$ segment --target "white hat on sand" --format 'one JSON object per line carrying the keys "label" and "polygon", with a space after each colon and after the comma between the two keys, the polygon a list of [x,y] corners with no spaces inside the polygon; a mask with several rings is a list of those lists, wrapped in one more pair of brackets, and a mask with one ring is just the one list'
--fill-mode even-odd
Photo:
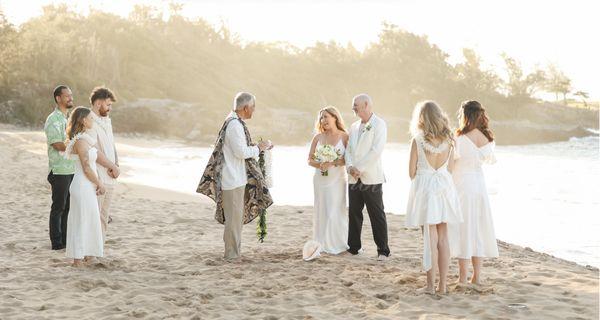
{"label": "white hat on sand", "polygon": [[310,240],[305,243],[303,250],[303,260],[308,261],[310,261],[319,257],[321,250],[321,244],[313,240]]}

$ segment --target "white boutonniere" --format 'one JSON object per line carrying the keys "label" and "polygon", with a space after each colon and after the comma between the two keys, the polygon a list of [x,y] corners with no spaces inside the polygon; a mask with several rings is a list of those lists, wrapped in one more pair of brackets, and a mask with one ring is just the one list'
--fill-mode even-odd
{"label": "white boutonniere", "polygon": [[363,132],[364,133],[371,130],[372,129],[372,125],[371,123],[367,123],[364,127]]}

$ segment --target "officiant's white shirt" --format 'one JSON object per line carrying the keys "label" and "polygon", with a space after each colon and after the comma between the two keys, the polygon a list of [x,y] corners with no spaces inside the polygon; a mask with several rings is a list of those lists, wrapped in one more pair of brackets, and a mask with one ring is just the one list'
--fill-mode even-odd
{"label": "officiant's white shirt", "polygon": [[[255,158],[259,156],[259,148],[256,146],[248,146],[243,126],[238,120],[232,120],[228,125],[226,129],[225,138],[223,147],[224,161],[222,176],[222,190],[231,190],[247,185],[247,176],[246,172],[245,159],[251,158]],[[236,112],[231,112],[226,119],[233,118],[240,119]]]}
{"label": "officiant's white shirt", "polygon": [[[108,117],[100,117],[93,112],[91,112],[94,123],[91,129],[89,129],[88,134],[97,139],[97,148],[106,156],[108,160],[115,164],[116,160],[116,152],[113,132],[111,119]],[[116,184],[116,179],[112,178],[108,173],[108,169],[98,164],[97,169],[98,177],[103,184]]]}
{"label": "officiant's white shirt", "polygon": [[[349,140],[345,155],[346,168],[349,168],[353,166],[358,169],[361,173],[360,181],[366,185],[380,184],[385,182],[385,178],[383,170],[382,155],[387,139],[387,127],[385,121],[373,113],[371,117],[364,125],[360,120],[352,124],[349,133]],[[352,185],[358,182],[350,174],[347,181]]]}

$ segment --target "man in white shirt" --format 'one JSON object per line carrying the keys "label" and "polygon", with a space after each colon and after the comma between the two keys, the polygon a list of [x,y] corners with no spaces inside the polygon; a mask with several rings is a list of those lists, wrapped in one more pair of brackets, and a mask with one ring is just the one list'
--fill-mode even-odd
{"label": "man in white shirt", "polygon": [[94,121],[94,124],[88,133],[97,139],[98,159],[97,173],[99,178],[106,187],[106,192],[102,195],[98,196],[99,207],[101,216],[101,224],[104,238],[105,238],[110,217],[110,207],[116,187],[116,179],[120,173],[111,120],[109,114],[112,109],[112,105],[116,100],[115,96],[109,88],[101,87],[96,87],[92,92],[90,98],[91,107],[92,111],[91,115]]}
{"label": "man in white shirt", "polygon": [[382,162],[382,155],[387,137],[387,127],[385,121],[372,112],[372,99],[367,94],[361,94],[354,97],[352,110],[360,119],[351,125],[348,144],[345,154],[345,160],[349,178],[349,217],[348,252],[355,255],[362,251],[361,236],[363,217],[363,209],[366,205],[378,254],[377,259],[385,262],[390,254],[388,244],[387,223],[382,196],[382,185],[385,181]]}
{"label": "man in white shirt", "polygon": [[223,239],[225,244],[225,252],[224,257],[227,259],[238,259],[241,255],[241,235],[243,223],[244,205],[244,195],[247,182],[246,159],[259,157],[259,152],[272,148],[270,142],[262,141],[256,146],[249,146],[247,140],[242,121],[251,119],[255,108],[255,98],[251,93],[241,92],[235,96],[233,110],[226,119],[235,118],[227,124],[223,148],[224,162],[222,170],[221,183],[224,217],[225,215],[225,226]]}

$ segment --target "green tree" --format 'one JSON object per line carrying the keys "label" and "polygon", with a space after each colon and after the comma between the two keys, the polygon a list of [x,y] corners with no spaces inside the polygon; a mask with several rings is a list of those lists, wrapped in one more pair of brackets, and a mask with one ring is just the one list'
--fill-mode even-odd
{"label": "green tree", "polygon": [[558,95],[561,94],[563,95],[563,102],[566,106],[567,100],[566,95],[572,91],[571,83],[571,79],[566,76],[556,65],[550,64],[547,71],[548,75],[545,88],[548,92],[555,93],[556,101],[559,101]]}
{"label": "green tree", "polygon": [[535,93],[544,88],[546,81],[546,73],[542,70],[536,67],[534,71],[526,75],[523,72],[520,62],[513,58],[503,53],[502,57],[505,63],[505,69],[508,75],[508,80],[505,85],[509,96],[517,100],[524,101],[531,100],[534,96]]}
{"label": "green tree", "polygon": [[[450,111],[466,99],[476,99],[484,103],[495,120],[514,116],[514,111],[531,100],[546,75],[538,69],[525,76],[517,60],[506,57],[509,80],[505,83],[493,72],[484,68],[475,50],[464,49],[464,62],[452,66],[448,61],[448,55],[424,36],[411,33],[390,24],[384,24],[377,40],[361,52],[350,44],[344,45],[331,41],[318,43],[306,49],[300,49],[286,42],[268,43],[262,42],[244,43],[223,24],[215,27],[200,19],[189,19],[180,14],[181,6],[172,1],[165,10],[147,6],[137,6],[128,18],[96,10],[83,17],[62,4],[44,7],[41,15],[33,18],[16,28],[0,17],[0,109],[4,101],[13,100],[12,107],[2,110],[13,115],[1,119],[17,119],[22,123],[40,125],[52,107],[51,90],[58,84],[67,84],[73,89],[76,105],[86,105],[89,93],[94,86],[106,85],[115,91],[121,102],[156,103],[142,98],[161,99],[155,112],[135,112],[136,108],[116,108],[115,121],[128,121],[121,128],[180,136],[192,129],[210,130],[218,124],[204,120],[222,116],[223,108],[228,109],[233,91],[247,90],[255,93],[260,100],[261,110],[269,110],[262,119],[276,124],[282,115],[295,114],[299,120],[290,122],[294,128],[281,128],[282,132],[297,130],[310,134],[312,118],[317,110],[325,105],[335,105],[349,114],[350,97],[360,92],[367,92],[373,97],[378,111],[396,119],[390,134],[403,137],[406,132],[400,117],[408,118],[415,103],[424,99],[434,99]],[[164,117],[158,112],[175,112],[173,123],[160,122]],[[278,113],[280,109],[290,109],[294,112]],[[175,108],[163,107],[171,104],[179,106]],[[499,94],[503,88],[508,95]]]}
{"label": "green tree", "polygon": [[0,43],[2,44],[0,47],[0,100],[8,99],[10,95],[10,89],[12,82],[17,75],[11,66],[14,64],[17,56],[17,38],[18,34],[13,25],[8,22],[1,8],[0,9]]}
{"label": "green tree", "polygon": [[499,91],[503,83],[499,76],[492,71],[483,69],[481,65],[481,59],[473,49],[464,48],[463,53],[464,61],[456,66],[456,70],[458,78],[466,87],[475,89],[477,92],[484,93],[490,93]]}
{"label": "green tree", "polygon": [[589,97],[589,93],[582,91],[577,91],[572,95],[580,97],[582,101],[583,102],[585,107],[589,107],[588,106],[586,99],[590,98]]}

